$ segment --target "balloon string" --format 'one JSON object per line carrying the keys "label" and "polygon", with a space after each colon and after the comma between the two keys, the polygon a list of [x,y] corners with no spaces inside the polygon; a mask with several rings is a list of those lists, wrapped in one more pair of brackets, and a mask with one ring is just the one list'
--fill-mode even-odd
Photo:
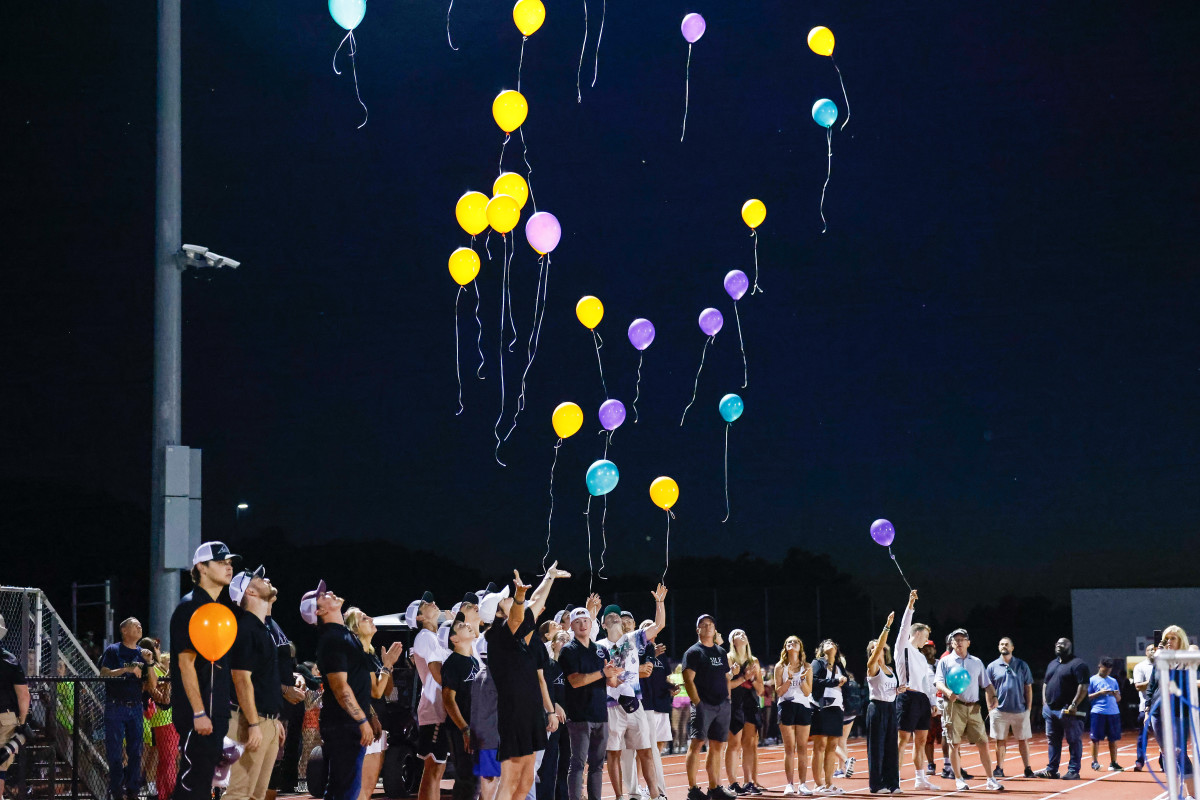
{"label": "balloon string", "polygon": [[890,545],[888,548],[889,555],[893,561],[901,575],[908,589],[912,590],[911,584],[907,580],[892,550]]}
{"label": "balloon string", "polygon": [[637,402],[640,395],[640,379],[644,353],[639,350],[639,360],[637,370],[637,379],[635,385],[635,397],[633,401],[633,408],[635,415],[635,425],[638,421]]}
{"label": "balloon string", "polygon": [[547,526],[546,549],[542,563],[543,572],[544,576],[546,569],[546,563],[549,555],[554,505],[554,497],[553,488],[554,476],[558,453],[563,441],[560,437],[554,448],[554,456],[550,473],[550,507]]}
{"label": "balloon string", "polygon": [[581,103],[581,90],[580,88],[582,63],[586,49],[586,45],[588,33],[588,25],[587,4],[586,0],[583,1],[584,14],[584,35],[577,72],[577,103]]}
{"label": "balloon string", "polygon": [[[499,459],[499,451],[502,441],[499,432],[499,425],[504,413],[505,405],[505,391],[503,353],[505,348],[504,343],[506,302],[506,295],[508,288],[507,273],[502,282],[502,289],[500,307],[499,367],[500,377],[500,394],[501,404],[500,411],[494,425],[494,435],[496,440],[495,459],[500,466],[508,466]],[[501,236],[506,249],[507,247],[506,236]],[[507,261],[507,249],[504,256]]]}
{"label": "balloon string", "polygon": [[823,225],[822,233],[827,232],[827,223],[823,211],[823,206],[827,187],[830,179],[831,171],[832,152],[831,143],[832,129],[830,126],[827,130],[828,161],[827,172],[827,177],[821,193],[820,208],[820,213]]}
{"label": "balloon string", "polygon": [[[512,305],[512,294],[510,286],[511,266],[512,259],[515,255],[515,235],[514,241],[508,251],[507,257],[503,274],[507,298],[506,303],[508,311],[508,317],[513,336],[508,345],[508,352],[513,353],[513,347],[517,340],[518,335],[513,316]],[[506,242],[506,234],[504,238]]]}
{"label": "balloon string", "polygon": [[[520,393],[518,398],[517,409],[514,415],[510,429],[504,437],[506,441],[515,429],[520,412],[524,410],[525,406],[526,379],[536,355],[537,347],[540,340],[541,321],[544,317],[545,309],[544,291],[548,281],[548,255],[539,258],[539,275],[535,295],[534,317],[527,346],[527,364],[522,376]],[[539,302],[541,311],[539,315]]]}
{"label": "balloon string", "polygon": [[729,495],[728,472],[728,446],[729,430],[732,423],[727,423],[725,434],[725,450],[724,463],[725,485],[725,496],[727,508],[727,512],[726,517],[721,521],[724,523],[728,521],[731,513]]}
{"label": "balloon string", "polygon": [[520,92],[521,86],[521,77],[523,66],[523,58],[525,43],[528,37],[523,35],[520,51],[519,63],[518,70],[517,91]]}
{"label": "balloon string", "polygon": [[593,335],[599,370],[603,389],[606,400],[608,399],[608,395],[600,353],[600,349],[603,345],[603,343],[597,332],[593,329],[592,331]]}
{"label": "balloon string", "polygon": [[841,126],[840,129],[844,129],[850,118],[850,108],[843,78],[841,72],[831,54],[831,60],[837,72],[843,93],[846,109],[846,117]]}
{"label": "balloon string", "polygon": [[506,147],[511,139],[511,133],[506,133],[505,139],[502,143],[502,147],[500,153],[498,174],[503,174],[503,159]]}
{"label": "balloon string", "polygon": [[593,581],[593,564],[591,538],[590,523],[590,509],[591,495],[589,494],[587,505],[585,512],[585,522],[587,533],[588,565],[589,563],[589,595],[592,591]]}
{"label": "balloon string", "polygon": [[692,44],[689,43],[685,81],[685,108],[683,118],[683,123],[680,142],[683,142],[686,132],[686,126],[690,94],[690,61],[692,50]]}
{"label": "balloon string", "polygon": [[704,365],[705,356],[708,345],[713,342],[715,337],[709,336],[705,342],[699,367],[695,379],[693,395],[690,401],[685,408],[681,419],[680,426],[682,427],[688,411],[695,401],[698,388],[698,381]]}
{"label": "balloon string", "polygon": [[666,577],[669,566],[669,549],[670,527],[670,520],[676,516],[672,512],[669,508],[666,509],[667,517],[667,527],[666,536],[665,555],[664,570],[660,582],[665,584]]}
{"label": "balloon string", "polygon": [[746,388],[748,384],[748,366],[740,322],[740,316],[738,311],[737,302],[734,301],[735,318],[739,335],[739,342],[743,359],[744,369],[744,381],[741,388]]}
{"label": "balloon string", "polygon": [[446,30],[448,43],[451,49],[456,51],[460,49],[453,45],[450,33],[450,17],[454,2],[454,0],[451,0],[448,9],[446,17]]}
{"label": "balloon string", "polygon": [[337,69],[336,60],[337,56],[341,49],[342,45],[349,41],[350,44],[348,54],[351,60],[352,72],[355,86],[356,96],[364,111],[364,119],[357,129],[364,127],[367,122],[369,115],[368,109],[362,101],[357,79],[355,55],[356,55],[356,41],[354,37],[352,28],[339,44],[334,54],[332,63],[335,74],[342,75],[341,71]]}
{"label": "balloon string", "polygon": [[601,529],[602,537],[602,549],[600,557],[600,567],[596,577],[601,580],[608,580],[603,574],[605,567],[606,550],[607,546],[606,533],[607,495],[606,493],[603,497],[602,525]]}
{"label": "balloon string", "polygon": [[490,228],[485,236],[485,240],[484,244],[485,248],[485,252],[487,256],[489,263],[492,259],[489,246],[491,229]]}
{"label": "balloon string", "polygon": [[475,289],[476,298],[475,313],[475,319],[477,323],[477,347],[480,357],[479,367],[477,369],[477,378],[481,380],[485,379],[481,372],[485,362],[481,344],[482,330],[482,324],[479,313],[481,299],[478,286],[477,279],[472,282]]}
{"label": "balloon string", "polygon": [[525,142],[522,126],[518,131],[521,137],[523,149],[523,159],[527,169],[526,183],[529,189],[530,199],[533,205],[534,213],[537,213],[537,207],[532,185],[531,178],[532,168],[528,160],[527,153],[527,146]]}
{"label": "balloon string", "polygon": [[455,415],[461,415],[464,410],[462,399],[462,385],[460,367],[460,343],[458,319],[458,314],[459,300],[465,288],[460,285],[456,294],[454,317],[455,323],[455,343],[456,365],[456,377],[458,385],[458,398],[459,408]]}
{"label": "balloon string", "polygon": [[598,70],[599,50],[604,28],[604,24],[606,16],[606,0],[602,0],[602,17],[595,50],[595,60],[593,80],[591,86],[594,87],[598,78]]}
{"label": "balloon string", "polygon": [[758,274],[759,270],[758,266],[757,247],[757,231],[752,229],[751,234],[753,240],[753,247],[755,267],[755,276],[751,295],[764,292],[758,285]]}

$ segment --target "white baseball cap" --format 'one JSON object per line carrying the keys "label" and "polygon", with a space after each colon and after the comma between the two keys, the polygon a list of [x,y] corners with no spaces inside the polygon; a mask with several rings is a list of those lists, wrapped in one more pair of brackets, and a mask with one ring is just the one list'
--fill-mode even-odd
{"label": "white baseball cap", "polygon": [[453,625],[450,621],[441,625],[437,633],[437,640],[440,647],[444,650],[451,650],[452,646],[449,640]]}
{"label": "white baseball cap", "polygon": [[585,607],[579,607],[570,612],[569,620],[570,624],[579,619],[591,619],[590,614]]}
{"label": "white baseball cap", "polygon": [[497,613],[498,605],[501,600],[509,597],[510,588],[507,584],[500,592],[488,594],[481,599],[479,606],[480,619],[484,622],[490,624],[494,622]]}
{"label": "white baseball cap", "polygon": [[300,604],[300,611],[302,619],[307,623],[314,626],[318,623],[317,610],[317,598],[328,590],[325,581],[321,578],[316,589],[304,594]]}
{"label": "white baseball cap", "polygon": [[253,579],[265,577],[265,566],[261,565],[252,572],[245,570],[234,577],[229,586],[229,593],[231,598],[234,603],[239,603],[244,596],[246,590]]}

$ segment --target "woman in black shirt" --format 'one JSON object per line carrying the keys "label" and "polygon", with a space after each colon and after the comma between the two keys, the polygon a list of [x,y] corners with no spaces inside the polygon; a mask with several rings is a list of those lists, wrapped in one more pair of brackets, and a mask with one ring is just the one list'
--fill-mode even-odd
{"label": "woman in black shirt", "polygon": [[843,790],[832,785],[836,759],[836,747],[843,730],[843,710],[842,687],[847,681],[846,673],[838,663],[840,650],[836,643],[827,639],[819,645],[818,651],[821,655],[812,664],[813,697],[817,704],[810,731],[810,737],[813,743],[812,771],[818,794],[841,794]]}
{"label": "woman in black shirt", "polygon": [[[377,630],[373,619],[356,607],[348,610],[344,617],[346,627],[358,638],[362,645],[365,665],[371,676],[371,704],[381,722],[385,719],[386,704],[384,699],[392,688],[392,668],[401,655],[403,645],[396,641],[384,652],[378,653],[371,642]],[[378,781],[387,745],[387,732],[383,731],[381,736],[368,746],[362,764],[362,774],[359,800],[370,800]]]}

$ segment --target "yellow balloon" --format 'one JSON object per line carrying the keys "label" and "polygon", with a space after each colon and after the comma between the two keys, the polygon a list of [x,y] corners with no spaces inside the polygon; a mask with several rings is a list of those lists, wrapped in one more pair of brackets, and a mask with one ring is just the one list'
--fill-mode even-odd
{"label": "yellow balloon", "polygon": [[517,173],[504,172],[495,180],[493,187],[493,195],[506,195],[516,200],[519,209],[523,209],[527,201],[529,192],[528,185],[525,179]]}
{"label": "yellow balloon", "polygon": [[650,486],[650,497],[655,505],[665,510],[669,509],[677,502],[679,495],[679,488],[676,482],[670,477],[662,476],[655,479]]}
{"label": "yellow balloon", "polygon": [[488,203],[488,197],[481,192],[469,191],[458,200],[455,210],[456,219],[462,228],[469,234],[473,236],[483,232],[488,226],[486,207]]}
{"label": "yellow balloon", "polygon": [[583,420],[583,414],[580,406],[572,402],[564,402],[557,406],[552,415],[552,424],[557,435],[563,439],[568,438],[580,430]]}
{"label": "yellow balloon", "polygon": [[513,18],[516,25],[522,34],[527,37],[536,32],[542,25],[545,19],[546,11],[542,0],[518,0],[513,9]]}
{"label": "yellow balloon", "polygon": [[486,210],[487,221],[495,231],[501,234],[506,234],[514,229],[519,221],[520,215],[520,209],[515,199],[508,195],[496,195],[487,203]]}
{"label": "yellow balloon", "polygon": [[585,296],[578,301],[576,308],[576,313],[578,318],[583,325],[589,329],[594,329],[601,321],[603,317],[604,309],[603,305],[599,299],[593,296]]}
{"label": "yellow balloon", "polygon": [[765,204],[761,201],[757,199],[750,199],[745,202],[741,210],[741,214],[744,221],[751,229],[755,229],[764,221],[766,214]]}
{"label": "yellow balloon", "polygon": [[512,90],[504,90],[494,99],[492,109],[494,118],[499,127],[506,133],[510,133],[520,127],[525,120],[528,112],[528,104],[522,93]]}
{"label": "yellow balloon", "polygon": [[449,270],[452,277],[460,286],[465,286],[473,281],[480,272],[480,258],[472,248],[460,247],[453,252],[449,259]]}
{"label": "yellow balloon", "polygon": [[819,55],[826,56],[832,56],[835,44],[835,39],[831,30],[823,26],[813,27],[808,34],[807,41],[808,45],[813,52]]}

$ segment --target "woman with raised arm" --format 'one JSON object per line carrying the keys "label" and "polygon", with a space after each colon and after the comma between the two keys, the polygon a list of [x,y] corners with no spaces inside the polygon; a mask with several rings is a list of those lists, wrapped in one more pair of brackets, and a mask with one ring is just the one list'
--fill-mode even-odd
{"label": "woman with raised arm", "polygon": [[891,651],[887,642],[895,612],[889,614],[887,621],[878,638],[868,643],[867,682],[870,699],[866,715],[869,785],[871,793],[894,793],[899,791],[899,753],[897,732],[896,699],[898,692],[905,691],[899,688],[897,677],[891,665]]}

